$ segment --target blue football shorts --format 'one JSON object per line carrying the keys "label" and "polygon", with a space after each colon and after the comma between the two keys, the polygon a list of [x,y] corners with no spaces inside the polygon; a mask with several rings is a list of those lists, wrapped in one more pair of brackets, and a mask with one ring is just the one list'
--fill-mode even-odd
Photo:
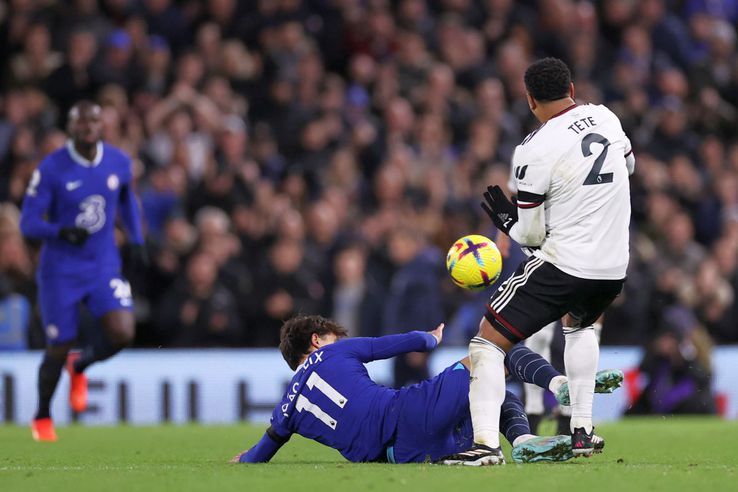
{"label": "blue football shorts", "polygon": [[94,276],[76,276],[62,275],[38,278],[39,300],[41,316],[48,344],[55,345],[68,343],[76,339],[78,331],[78,304],[83,303],[95,318],[99,318],[109,312],[119,310],[132,310],[133,305],[130,284],[119,272],[98,274]]}
{"label": "blue football shorts", "polygon": [[404,463],[434,461],[446,455],[467,450],[473,443],[473,432],[468,399],[470,375],[469,370],[459,362],[449,367],[433,378],[400,390],[399,417],[393,444],[387,448],[387,460],[392,463]]}

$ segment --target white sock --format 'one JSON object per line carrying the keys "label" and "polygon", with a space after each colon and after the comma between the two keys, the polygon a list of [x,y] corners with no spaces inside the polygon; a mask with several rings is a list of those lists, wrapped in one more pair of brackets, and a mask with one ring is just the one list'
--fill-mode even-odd
{"label": "white sock", "polygon": [[565,339],[564,359],[568,381],[568,385],[570,394],[572,415],[570,423],[571,432],[576,428],[583,427],[588,434],[592,428],[592,409],[594,392],[595,378],[599,357],[599,348],[594,330],[590,327],[576,330],[564,327]]}
{"label": "white sock", "polygon": [[562,385],[568,381],[566,376],[560,375],[553,378],[549,384],[549,389],[555,396]]}
{"label": "white sock", "polygon": [[[525,346],[542,356],[545,360],[550,361],[550,346],[554,333],[555,323],[551,323],[524,341]],[[526,413],[530,415],[543,415],[545,412],[544,397],[544,389],[532,384],[524,384],[525,406]]]}
{"label": "white sock", "polygon": [[596,336],[596,339],[599,346],[601,340],[602,324],[597,322],[592,325],[592,327]]}
{"label": "white sock", "polygon": [[538,436],[531,434],[524,434],[520,436],[519,436],[513,441],[512,446],[515,447],[520,445]]}
{"label": "white sock", "polygon": [[471,361],[471,378],[469,394],[470,410],[474,432],[474,442],[494,448],[499,447],[499,425],[501,408],[505,395],[505,382],[504,363],[505,353],[501,348],[489,341],[480,337],[473,337],[469,345],[469,353]]}
{"label": "white sock", "polygon": [[559,405],[559,412],[561,416],[566,417],[571,417],[572,413],[572,407],[570,406]]}

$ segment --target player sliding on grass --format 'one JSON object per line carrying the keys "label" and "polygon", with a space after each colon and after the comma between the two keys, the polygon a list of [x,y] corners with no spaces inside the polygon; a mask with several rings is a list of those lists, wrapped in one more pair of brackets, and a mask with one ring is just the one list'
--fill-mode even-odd
{"label": "player sliding on grass", "polygon": [[[465,358],[429,380],[397,390],[378,385],[369,377],[365,363],[412,352],[433,350],[442,340],[443,324],[430,332],[413,332],[376,338],[348,338],[344,328],[320,316],[301,316],[289,320],[282,326],[280,349],[289,366],[296,371],[281,402],[274,408],[270,427],[256,445],[232,460],[248,463],[268,462],[294,433],[336,449],[349,461],[402,463],[434,461],[445,455],[466,450],[472,443],[472,431],[468,397],[469,385],[469,359]],[[506,438],[513,446],[513,458],[518,462],[563,461],[573,457],[570,436],[539,437],[532,435],[521,401],[508,390],[502,408],[500,427]],[[522,379],[549,389],[562,400],[568,399],[567,380],[544,359],[520,344],[510,351],[506,360],[508,367]],[[600,392],[610,392],[619,386],[623,374],[618,371],[604,371],[598,374]]]}
{"label": "player sliding on grass", "polygon": [[[139,208],[132,189],[131,159],[118,149],[102,142],[101,106],[88,101],[80,101],[72,107],[69,113],[68,131],[70,138],[64,147],[48,155],[34,172],[24,199],[20,227],[26,238],[44,241],[37,275],[41,315],[47,338],[47,347],[38,374],[38,410],[31,425],[33,438],[38,441],[53,441],[57,439],[50,413],[50,404],[65,363],[71,377],[70,402],[74,412],[84,411],[87,404],[87,381],[83,371],[91,364],[111,357],[133,341],[135,327],[130,286],[121,273],[121,260],[115,240],[115,222],[119,211],[132,243],[132,259],[139,264],[146,262]],[[68,354],[77,337],[78,307],[83,302],[94,316],[100,319],[104,331],[97,342],[81,354]]]}

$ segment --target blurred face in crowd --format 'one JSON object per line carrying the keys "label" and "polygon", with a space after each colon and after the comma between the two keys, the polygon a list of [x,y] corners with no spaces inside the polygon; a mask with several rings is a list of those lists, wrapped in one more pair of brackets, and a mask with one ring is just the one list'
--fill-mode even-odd
{"label": "blurred face in crowd", "polygon": [[294,209],[290,209],[283,214],[280,219],[278,229],[278,236],[283,238],[300,241],[304,239],[305,235],[305,223],[300,213]]}
{"label": "blurred face in crowd", "polygon": [[326,245],[331,243],[337,234],[339,226],[337,216],[332,207],[326,203],[320,202],[312,206],[308,215],[308,228],[312,237],[320,244]]}
{"label": "blurred face in crowd", "polygon": [[672,217],[670,221],[666,232],[670,247],[677,251],[683,250],[692,240],[694,235],[694,231],[692,223],[688,216],[680,213]]}
{"label": "blurred face in crowd", "polygon": [[421,246],[421,238],[415,235],[412,231],[401,229],[397,229],[391,233],[388,242],[388,246],[390,259],[398,266],[404,265],[414,259],[420,250]]}
{"label": "blurred face in crowd", "polygon": [[38,23],[32,27],[28,32],[25,42],[25,49],[28,54],[35,57],[41,57],[45,55],[49,52],[50,42],[50,34],[47,27]]}
{"label": "blurred face in crowd", "polygon": [[291,240],[279,240],[272,248],[270,256],[272,265],[277,272],[281,274],[291,274],[297,272],[303,260],[303,248],[299,242]]}
{"label": "blurred face in crowd", "polygon": [[217,275],[217,265],[215,261],[210,255],[198,253],[193,256],[188,263],[187,268],[187,278],[190,285],[196,293],[211,289],[215,282]]}
{"label": "blurred face in crowd", "polygon": [[349,248],[340,252],[336,257],[334,261],[334,270],[338,283],[342,285],[355,285],[363,282],[366,269],[366,257],[363,251],[359,248]]}

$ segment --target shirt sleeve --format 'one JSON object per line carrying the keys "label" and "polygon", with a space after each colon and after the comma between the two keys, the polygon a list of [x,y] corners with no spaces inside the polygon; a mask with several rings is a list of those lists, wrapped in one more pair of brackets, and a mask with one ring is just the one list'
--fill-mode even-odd
{"label": "shirt sleeve", "polygon": [[541,245],[545,238],[546,232],[544,204],[550,185],[551,164],[540,159],[522,145],[517,148],[513,158],[513,175],[517,191],[516,204],[518,208],[518,221],[514,224],[509,233],[510,237],[522,246],[537,247]]}
{"label": "shirt sleeve", "polygon": [[53,176],[48,171],[48,167],[44,160],[33,173],[25,194],[22,209],[20,224],[21,231],[24,236],[31,239],[55,239],[58,235],[62,225],[50,222],[45,218],[53,199]]}
{"label": "shirt sleeve", "polygon": [[239,457],[239,463],[262,463],[270,461],[282,446],[289,440],[290,436],[283,437],[276,433],[272,427],[269,427],[258,443]]}
{"label": "shirt sleeve", "polygon": [[513,157],[513,188],[517,190],[517,200],[519,208],[533,208],[543,203],[550,187],[551,167],[551,163],[543,161],[522,145],[517,147]]}
{"label": "shirt sleeve", "polygon": [[433,350],[437,345],[437,341],[435,337],[429,333],[421,331],[415,331],[407,333],[374,338],[351,338],[338,342],[350,353],[355,356],[362,362],[386,359],[402,354],[413,352],[427,352]]}
{"label": "shirt sleeve", "polygon": [[143,244],[143,237],[141,215],[141,211],[138,200],[132,188],[132,174],[130,171],[130,160],[127,178],[121,188],[120,197],[120,215],[122,220],[129,235],[130,241],[135,244]]}
{"label": "shirt sleeve", "polygon": [[632,149],[632,145],[630,141],[627,136],[624,136],[625,142],[625,152],[624,156],[626,161],[626,167],[628,171],[629,176],[633,174],[635,170],[635,157]]}

